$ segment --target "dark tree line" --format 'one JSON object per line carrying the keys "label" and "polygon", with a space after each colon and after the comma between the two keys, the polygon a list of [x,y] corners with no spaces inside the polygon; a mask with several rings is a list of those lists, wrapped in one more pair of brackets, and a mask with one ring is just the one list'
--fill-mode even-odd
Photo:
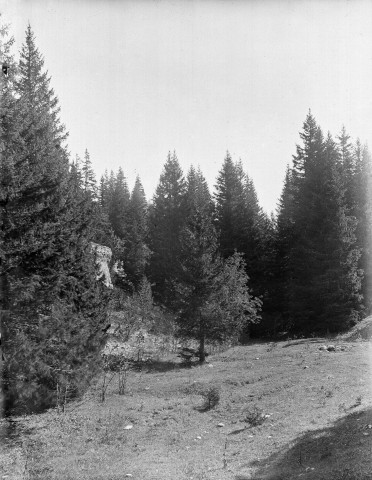
{"label": "dark tree line", "polygon": [[371,296],[370,292],[371,270],[371,161],[367,148],[362,146],[358,140],[353,146],[344,128],[335,141],[329,133],[325,136],[310,112],[304,123],[303,130],[300,135],[303,144],[298,145],[292,168],[288,168],[278,211],[277,226],[277,246],[276,271],[280,310],[288,325],[294,330],[308,333],[312,331],[340,331],[356,323],[362,316],[371,311]]}
{"label": "dark tree line", "polygon": [[[146,272],[153,285],[155,299],[169,308],[178,308],[177,290],[179,281],[184,275],[183,258],[187,252],[193,252],[191,244],[185,250],[185,243],[190,235],[190,214],[203,197],[204,208],[198,207],[199,231],[203,230],[204,239],[212,238],[221,259],[228,259],[236,252],[242,256],[252,295],[263,302],[261,323],[250,328],[252,335],[271,335],[286,331],[306,334],[313,333],[337,332],[349,327],[371,312],[371,240],[372,216],[371,183],[372,179],[371,160],[367,147],[362,145],[358,139],[353,145],[344,127],[335,141],[330,134],[324,135],[310,112],[305,121],[292,165],[287,170],[283,189],[275,217],[269,217],[260,207],[252,179],[245,173],[241,162],[234,162],[228,152],[217,178],[214,196],[211,196],[201,172],[192,168],[185,179],[175,154],[169,154],[148,214],[149,224],[148,244],[151,251]],[[190,257],[197,258],[195,251]]]}
{"label": "dark tree line", "polygon": [[6,40],[6,29],[2,30],[2,54],[8,66],[8,75],[2,77],[0,112],[0,234],[1,330],[4,358],[2,374],[6,413],[33,411],[49,406],[68,390],[76,393],[96,372],[110,294],[97,279],[91,241],[109,246],[113,252],[115,290],[129,299],[150,283],[155,303],[176,320],[178,336],[198,339],[202,362],[206,340],[244,339],[247,335],[274,336],[283,331],[304,334],[342,331],[372,311],[372,239],[371,159],[367,148],[358,140],[353,144],[344,127],[336,139],[324,134],[311,113],[307,115],[292,164],[288,167],[276,214],[270,217],[260,207],[253,181],[244,170],[243,164],[226,153],[212,195],[201,170],[193,167],[184,176],[175,152],[169,153],[152,200],[148,203],[139,176],[131,192],[123,171],[105,173],[97,183],[88,150],[71,160],[66,144],[67,133],[59,118],[59,106],[32,32],[28,26],[18,65],[10,54],[11,41]]}

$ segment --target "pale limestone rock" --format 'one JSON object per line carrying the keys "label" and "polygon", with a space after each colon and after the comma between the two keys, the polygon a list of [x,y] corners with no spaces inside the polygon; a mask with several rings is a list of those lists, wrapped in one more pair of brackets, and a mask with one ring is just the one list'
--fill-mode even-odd
{"label": "pale limestone rock", "polygon": [[110,274],[109,265],[112,256],[112,252],[110,248],[106,246],[101,245],[91,242],[92,251],[94,252],[96,260],[98,266],[97,279],[101,278],[105,286],[109,288],[113,288],[113,286]]}

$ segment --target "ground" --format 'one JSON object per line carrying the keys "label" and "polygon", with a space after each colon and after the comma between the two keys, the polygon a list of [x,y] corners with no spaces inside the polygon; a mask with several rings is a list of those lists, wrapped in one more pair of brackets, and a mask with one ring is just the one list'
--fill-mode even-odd
{"label": "ground", "polygon": [[[104,404],[99,401],[102,378],[97,379],[96,383],[81,401],[68,405],[65,414],[52,410],[42,414],[14,419],[3,444],[0,459],[0,479],[87,480],[116,480],[130,478],[141,480],[260,480],[288,480],[300,478],[308,480],[372,480],[372,401],[371,388],[372,344],[360,338],[349,340],[342,338],[331,340],[315,338],[239,346],[211,355],[207,364],[190,368],[180,368],[175,356],[165,357],[151,368],[129,373],[125,395],[118,395],[116,380],[111,383]],[[208,410],[205,398],[210,386],[219,392],[219,402]],[[336,345],[336,351],[320,350],[320,346]]]}

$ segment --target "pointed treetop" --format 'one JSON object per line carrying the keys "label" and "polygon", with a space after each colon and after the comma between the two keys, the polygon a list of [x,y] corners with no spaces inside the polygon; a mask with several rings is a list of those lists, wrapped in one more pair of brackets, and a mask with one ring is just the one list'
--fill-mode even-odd
{"label": "pointed treetop", "polygon": [[147,202],[146,197],[142,183],[139,176],[137,174],[134,186],[132,191],[130,200],[132,205],[136,204],[140,206],[147,207]]}

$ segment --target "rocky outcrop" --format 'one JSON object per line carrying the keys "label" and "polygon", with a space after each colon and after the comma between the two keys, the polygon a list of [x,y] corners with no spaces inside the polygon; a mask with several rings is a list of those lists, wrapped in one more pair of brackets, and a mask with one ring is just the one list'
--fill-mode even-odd
{"label": "rocky outcrop", "polygon": [[353,328],[344,334],[339,337],[344,341],[372,341],[372,316],[369,316],[356,324]]}
{"label": "rocky outcrop", "polygon": [[91,244],[92,250],[95,254],[95,258],[98,269],[97,270],[97,279],[101,279],[106,287],[113,288],[113,286],[110,274],[109,263],[111,259],[112,255],[112,251],[109,247],[97,244],[92,242]]}

